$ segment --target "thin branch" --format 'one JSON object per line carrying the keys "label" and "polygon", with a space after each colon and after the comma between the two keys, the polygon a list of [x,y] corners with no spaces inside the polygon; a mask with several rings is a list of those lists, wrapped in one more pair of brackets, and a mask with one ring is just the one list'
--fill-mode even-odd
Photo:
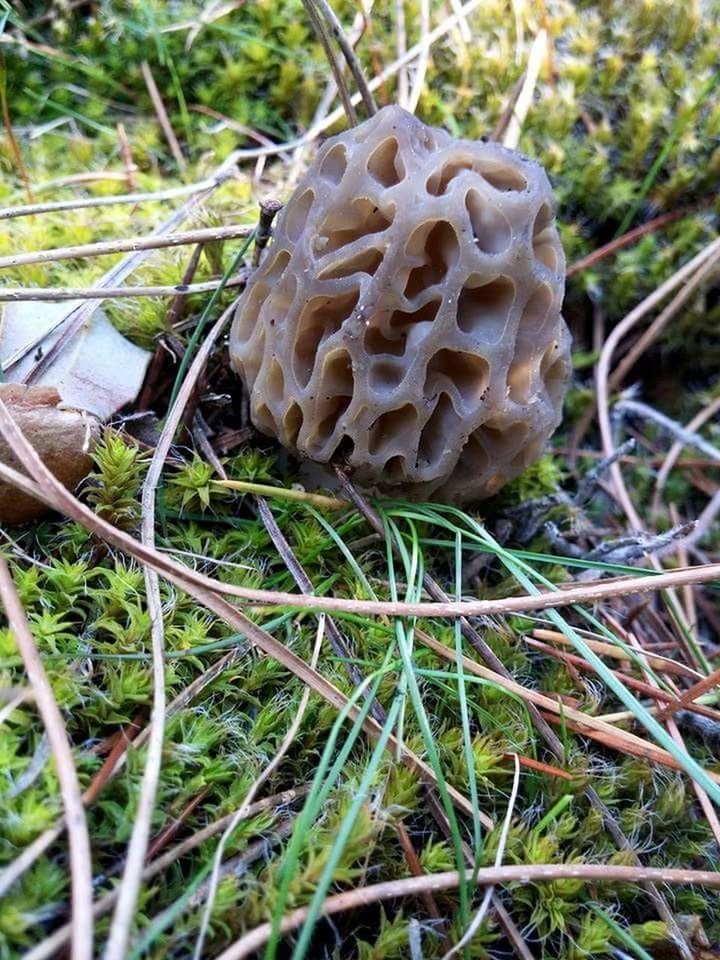
{"label": "thin branch", "polygon": [[153,235],[142,238],[125,238],[88,244],[16,254],[0,258],[0,268],[11,268],[33,264],[102,256],[131,251],[142,251],[159,249],[197,243],[203,243],[236,238],[247,238],[254,231],[251,226],[231,226],[206,228],[159,236]]}
{"label": "thin branch", "polygon": [[679,311],[699,290],[712,276],[718,268],[720,257],[720,249],[715,248],[695,274],[641,336],[622,359],[610,377],[609,386],[611,390],[617,388],[624,380],[627,374],[650,345]]}
{"label": "thin branch", "polygon": [[[517,754],[513,754],[515,767],[512,787],[507,809],[498,843],[494,866],[500,868],[504,855],[520,783],[520,762]],[[475,916],[464,934],[454,947],[445,953],[442,960],[448,960],[463,949],[466,945],[470,943],[479,929],[484,919],[493,896],[494,886],[489,885],[486,890],[480,906]]]}
{"label": "thin branch", "polygon": [[[596,381],[597,415],[605,456],[612,456],[615,449],[610,420],[609,392],[611,388],[610,367],[615,352],[622,339],[653,309],[670,293],[703,267],[707,261],[720,253],[720,238],[717,238],[677,271],[627,315],[611,332],[606,341],[597,364],[595,377]],[[626,489],[619,463],[614,463],[609,470],[615,495],[633,527],[640,529],[643,525]]]}
{"label": "thin branch", "polygon": [[[720,872],[634,866],[617,866],[613,864],[533,864],[483,868],[475,872],[471,869],[466,871],[466,882],[480,886],[516,883],[522,885],[545,881],[550,882],[566,879],[573,879],[591,883],[638,883],[644,880],[673,885],[697,884],[720,889]],[[324,902],[321,915],[327,916],[353,909],[362,908],[381,901],[406,896],[418,896],[427,891],[440,892],[454,889],[459,885],[460,877],[456,870],[383,882],[330,896]],[[220,954],[217,960],[241,960],[252,955],[266,943],[272,931],[272,923],[265,923],[246,934]],[[283,917],[280,923],[280,932],[285,935],[305,922],[310,908],[304,907],[295,910]]]}
{"label": "thin branch", "polygon": [[531,47],[522,87],[519,92],[504,135],[502,141],[503,145],[511,149],[517,149],[523,124],[529,111],[547,46],[548,36],[545,30],[541,29],[535,38]]}
{"label": "thin branch", "polygon": [[149,63],[144,60],[141,64],[141,69],[145,83],[149,93],[160,125],[178,167],[181,172],[185,171],[187,165],[178,141],[168,117],[162,98],[156,84]]}
{"label": "thin branch", "polygon": [[585,270],[609,256],[634,243],[645,235],[658,230],[676,221],[699,211],[704,204],[698,204],[669,212],[655,218],[629,231],[622,236],[598,248],[586,256],[568,266],[566,273],[568,277]]}
{"label": "thin branch", "polygon": [[69,837],[72,902],[72,960],[91,960],[93,955],[92,868],[90,842],[81,793],[70,744],[61,712],[55,699],[51,685],[45,671],[5,558],[0,553],[0,599],[4,607],[10,629],[15,639],[34,693],[34,697],[45,727],[55,761]]}
{"label": "thin branch", "polygon": [[301,0],[318,39],[323,48],[327,60],[330,67],[341,98],[348,123],[352,127],[357,126],[358,119],[342,69],[335,55],[332,44],[332,40],[326,24],[316,8],[317,0]]}
{"label": "thin branch", "polygon": [[[151,620],[154,688],[153,711],[146,763],[136,815],[118,900],[105,951],[105,960],[123,960],[126,953],[149,840],[152,816],[160,773],[165,723],[164,634],[158,572],[146,564],[144,571],[148,608]],[[230,307],[223,313],[211,329],[195,357],[169,414],[153,455],[142,489],[142,543],[147,549],[154,550],[155,508],[156,494],[167,455],[180,423],[188,400],[212,351],[234,308]]]}
{"label": "thin branch", "polygon": [[259,265],[261,256],[263,251],[267,245],[271,236],[273,221],[283,206],[279,201],[271,199],[267,199],[260,202],[260,213],[254,241],[254,247],[252,263],[253,269]]}
{"label": "thin branch", "polygon": [[644,403],[629,399],[622,399],[615,405],[614,410],[619,414],[627,413],[634,414],[645,420],[653,422],[683,445],[694,447],[715,463],[720,463],[720,451],[700,435],[686,428],[659,411]]}
{"label": "thin branch", "polygon": [[76,520],[120,550],[154,566],[163,577],[216,594],[234,597],[253,604],[285,607],[323,612],[352,613],[371,616],[444,618],[496,616],[559,607],[681,587],[685,585],[720,580],[720,563],[711,563],[655,574],[621,577],[580,585],[573,581],[558,585],[555,591],[490,600],[471,600],[440,602],[369,601],[316,595],[308,597],[301,594],[244,587],[219,581],[190,569],[161,553],[148,549],[129,534],[114,527],[95,514],[64,488],[44,465],[14,422],[5,404],[0,399],[0,433],[19,458],[32,465],[33,480],[6,464],[0,463],[0,477],[32,496]]}
{"label": "thin branch", "polygon": [[[660,496],[669,476],[683,449],[683,443],[676,441],[668,452],[657,474],[653,499],[650,513],[657,515],[661,508]],[[718,395],[692,418],[684,429],[692,434],[698,430],[720,410],[720,395]]]}
{"label": "thin branch", "polygon": [[356,54],[351,44],[348,40],[340,23],[334,11],[327,0],[313,0],[323,15],[343,54],[352,75],[368,116],[373,116],[377,111],[377,107]]}
{"label": "thin branch", "polygon": [[212,188],[215,184],[213,179],[207,179],[195,183],[159,191],[122,194],[104,197],[82,198],[30,204],[0,208],[0,221],[32,215],[60,212],[80,209],[102,207],[126,204],[137,204],[169,200],[196,194]]}
{"label": "thin branch", "polygon": [[[184,296],[215,291],[220,284],[220,280],[192,284],[183,284],[155,286],[120,287],[60,288],[0,287],[0,302],[23,302],[34,301],[53,302],[83,300],[111,299],[145,297],[170,297],[178,295]],[[243,275],[229,280],[221,285],[225,287],[239,287],[245,285],[247,277]]]}
{"label": "thin branch", "polygon": [[416,111],[425,82],[429,60],[430,45],[425,42],[430,30],[430,0],[420,0],[420,32],[422,47],[416,68],[413,84],[408,100],[407,108],[412,114]]}
{"label": "thin branch", "polygon": [[[241,807],[231,819],[226,828],[215,852],[212,871],[209,879],[205,906],[193,954],[193,960],[201,960],[205,938],[210,922],[219,879],[223,853],[228,840],[243,818],[243,810],[251,804],[261,787],[281,764],[296,736],[305,713],[311,692],[309,687],[305,686],[295,715],[286,734],[272,759],[250,787]],[[311,658],[311,665],[315,670],[318,662],[325,623],[325,615],[321,614],[318,620],[315,643]]]}

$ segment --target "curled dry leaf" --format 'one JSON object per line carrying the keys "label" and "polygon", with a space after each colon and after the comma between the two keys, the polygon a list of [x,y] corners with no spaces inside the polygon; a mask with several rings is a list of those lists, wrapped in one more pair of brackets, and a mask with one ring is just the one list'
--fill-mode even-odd
{"label": "curled dry leaf", "polygon": [[[32,383],[56,388],[64,405],[91,412],[104,420],[137,397],[151,356],[148,352],[131,343],[114,328],[102,310],[97,309],[68,346],[61,350],[51,364],[37,377],[32,378]],[[7,304],[0,320],[0,359],[4,364],[29,344],[35,344],[20,361],[13,364],[4,379],[18,383],[24,381],[37,362],[38,357],[48,353],[64,329],[64,322],[55,326],[62,317],[69,314],[81,302],[57,303],[40,301]]]}
{"label": "curled dry leaf", "polygon": [[[91,466],[90,450],[99,433],[99,421],[92,415],[82,411],[59,406],[61,398],[56,389],[44,386],[28,386],[20,384],[2,383],[0,387],[0,397],[20,428],[32,443],[42,460],[67,488],[74,489],[87,474]],[[13,524],[25,522],[43,514],[47,510],[43,504],[6,483],[0,481],[0,523]],[[0,461],[18,469],[23,468],[3,440],[0,440]]]}

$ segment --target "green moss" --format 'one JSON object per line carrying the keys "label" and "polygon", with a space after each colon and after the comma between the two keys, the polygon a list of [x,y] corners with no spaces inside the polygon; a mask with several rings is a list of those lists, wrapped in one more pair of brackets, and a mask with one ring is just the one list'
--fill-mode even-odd
{"label": "green moss", "polygon": [[[520,147],[546,164],[558,197],[563,241],[571,263],[611,239],[640,197],[644,176],[683,120],[687,120],[632,224],[681,207],[700,204],[702,208],[570,279],[565,310],[576,336],[576,374],[558,447],[593,402],[593,308],[601,305],[606,330],[714,236],[720,110],[714,97],[698,100],[717,64],[718,18],[675,0],[579,4],[559,0],[544,11],[554,55],[542,68]],[[26,30],[30,50],[5,43],[12,119],[38,200],[125,193],[127,179],[56,183],[83,171],[123,172],[116,123],[126,126],[140,191],[161,189],[182,181],[155,117],[139,65],[147,58],[188,162],[187,181],[203,178],[232,150],[253,141],[195,108],[209,107],[280,142],[309,127],[329,74],[298,0],[282,4],[258,0],[204,25],[188,47],[189,25],[197,21],[197,3],[98,3],[91,12],[59,6],[53,18]],[[559,759],[544,749],[523,706],[495,685],[466,683],[472,771],[468,771],[455,665],[426,650],[416,638],[412,657],[447,782],[467,795],[474,780],[482,811],[496,822],[479,852],[483,866],[495,858],[513,776],[512,752],[567,770],[572,780],[524,769],[504,859],[508,863],[606,862],[718,867],[713,838],[686,779],[558,728],[566,753]],[[120,729],[147,725],[151,710],[150,628],[142,569],[74,524],[52,516],[16,534],[22,554],[3,546],[66,725],[83,788],[98,774]],[[175,822],[182,839],[237,808],[296,718],[303,685],[187,597],[162,583],[169,713],[153,827],[155,837]],[[215,486],[213,468],[179,434],[158,497],[157,544],[176,558],[227,583],[295,591],[296,586],[257,515],[253,499]],[[470,17],[471,45],[455,30],[433,48],[419,114],[460,134],[476,138],[492,130],[525,63],[515,56],[517,24],[501,0],[488,0]],[[381,763],[333,877],[333,891],[409,874],[396,826],[402,821],[426,873],[455,869],[455,850],[429,809],[425,786],[415,772],[388,758]],[[589,896],[650,950],[667,934],[633,884],[584,886],[570,880],[505,890],[505,904],[537,957],[571,959],[610,954],[616,943],[607,924],[588,907]],[[61,814],[57,781],[51,762],[32,767],[45,748],[35,705],[25,701],[6,717],[0,739],[0,866],[11,861]],[[353,514],[326,514],[356,558],[352,566],[305,506],[270,501],[279,525],[317,589],[355,597],[390,594],[385,549]],[[274,832],[301,808],[298,802],[242,822],[227,845],[227,856],[245,856],[263,836],[264,850],[219,883],[206,950],[208,957],[273,913],[286,846]],[[720,358],[714,338],[720,306],[703,292],[674,320],[635,373],[648,392],[663,384],[663,408],[685,422],[712,398],[707,386]],[[0,255],[147,233],[168,215],[173,204],[104,207],[15,220],[0,235]],[[318,926],[314,954],[377,960],[409,956],[410,918],[419,918],[423,957],[443,956],[439,925],[428,923],[421,900],[335,917],[339,943],[327,924]],[[0,959],[12,958],[66,920],[70,892],[67,847],[59,842],[14,886],[0,911]],[[516,681],[547,693],[568,695],[590,713],[614,712],[619,704],[592,677],[587,688],[563,664],[531,650],[522,639],[539,625],[532,617],[476,625]],[[142,445],[108,427],[80,496],[107,521],[137,536],[148,455]],[[147,749],[130,747],[123,767],[88,808],[98,894],[112,888],[133,825]],[[370,743],[361,737],[302,844],[286,907],[309,904],[370,757]],[[252,161],[215,192],[187,226],[254,222],[257,196],[286,191],[284,164],[269,160],[257,182]],[[267,794],[311,782],[338,712],[313,696],[286,757],[264,789]],[[178,902],[215,853],[214,839],[185,855],[143,891],[137,924],[144,931],[159,912]],[[481,509],[490,525],[506,509],[553,493],[569,479],[563,458],[551,452]],[[104,307],[118,330],[149,350],[167,333],[167,299],[110,300]],[[34,265],[4,272],[8,284],[68,287],[93,284],[118,259],[114,256]],[[269,442],[252,439],[222,460],[228,477],[292,485],[297,470]],[[350,617],[338,621],[351,656],[364,674],[376,669],[392,640],[392,624]],[[374,7],[358,52],[369,75],[394,58],[393,5],[384,1]],[[210,362],[200,404],[221,422],[238,414],[221,347]],[[196,938],[202,909],[193,902],[147,949],[147,956],[184,956]],[[187,248],[153,253],[133,275],[133,285],[178,283],[191,254]],[[700,890],[683,888],[667,894],[675,912],[699,915],[711,940],[720,938],[718,905]],[[311,615],[292,615],[274,626],[277,637],[307,661],[315,642],[316,623]],[[27,682],[13,635],[0,627],[0,691],[16,692]],[[24,194],[7,137],[0,137],[0,203],[23,203]],[[490,914],[467,953],[474,958],[506,955],[505,937]],[[206,247],[193,280],[219,277],[237,247],[236,241]],[[622,853],[582,791],[591,784],[628,837],[631,849]],[[427,546],[422,559],[450,593],[454,589],[453,550]],[[665,497],[689,510],[705,502],[684,471],[675,470]],[[347,695],[353,690],[345,661],[324,644],[318,669]],[[486,598],[517,591],[516,581],[492,560],[477,591]],[[651,498],[655,479],[643,466],[626,465],[628,481],[639,503]],[[408,700],[399,737],[427,760],[419,723]],[[208,299],[188,297],[174,343],[181,349]],[[437,898],[452,936],[462,935],[457,890]],[[379,686],[377,699],[388,710],[398,690],[400,671],[390,671]],[[717,758],[696,736],[687,735],[691,754],[715,770]],[[588,511],[601,528],[616,521],[600,494]],[[423,625],[454,651],[452,626]],[[567,580],[571,572],[559,563],[541,569],[551,581]],[[417,41],[417,4],[407,4],[409,42]],[[537,32],[536,12],[519,13],[527,37]],[[204,673],[232,649],[236,655],[211,679]],[[278,612],[251,608],[252,618],[267,626]],[[417,534],[431,539],[452,536],[425,523]],[[169,356],[161,375],[172,383],[178,367]],[[341,2],[336,11],[349,24],[356,8]],[[472,843],[472,823],[460,817],[462,840]],[[392,80],[377,93],[381,103],[395,96]],[[553,551],[541,531],[531,547]],[[665,441],[644,424],[652,443]],[[412,550],[411,527],[400,522]]]}

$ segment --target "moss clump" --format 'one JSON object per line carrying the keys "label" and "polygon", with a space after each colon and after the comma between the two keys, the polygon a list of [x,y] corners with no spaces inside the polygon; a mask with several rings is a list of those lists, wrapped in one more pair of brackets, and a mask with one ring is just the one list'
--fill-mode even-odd
{"label": "moss clump", "polygon": [[[565,245],[571,262],[611,239],[631,213],[634,223],[689,205],[694,212],[569,280],[567,313],[576,335],[576,384],[569,398],[568,426],[576,424],[592,400],[593,310],[601,305],[605,329],[705,244],[714,231],[720,111],[710,90],[720,32],[715,3],[703,13],[676,0],[573,4],[548,2],[543,24],[553,39],[521,137],[521,149],[547,164],[558,195]],[[115,125],[128,130],[138,190],[155,190],[181,182],[149,102],[140,67],[147,58],[188,161],[187,180],[204,178],[233,148],[252,144],[236,127],[244,123],[280,142],[308,127],[329,75],[298,1],[279,3],[241,4],[192,34],[198,5],[108,3],[63,9],[50,21],[26,2],[6,22],[7,100],[36,198],[101,197],[129,189]],[[505,863],[633,863],[718,868],[716,843],[686,777],[592,742],[560,722],[561,756],[549,752],[519,700],[492,682],[459,684],[452,624],[424,623],[451,653],[446,660],[413,637],[412,662],[428,725],[418,717],[396,652],[376,688],[383,710],[404,699],[394,733],[428,763],[433,744],[447,784],[469,796],[474,786],[480,811],[496,823],[473,852],[482,866],[494,863],[513,779],[513,752],[524,758],[518,797],[504,855]],[[52,515],[3,547],[67,727],[83,789],[96,782],[122,735],[146,728],[151,710],[150,625],[142,569],[74,524]],[[181,592],[162,583],[168,722],[152,834],[164,852],[238,808],[297,716],[304,687],[294,677]],[[188,433],[178,433],[158,498],[157,545],[173,557],[226,583],[289,591],[297,588],[258,514],[254,498],[223,490]],[[301,504],[270,500],[274,517],[319,594],[401,596],[423,565],[453,594],[458,530],[402,504],[380,508],[402,536],[406,561],[389,568],[386,548],[351,511],[318,514]],[[325,756],[338,711],[313,695],[286,756],[262,791],[264,796],[295,789],[297,796],[241,822],[228,841],[204,954],[210,957],[277,910],[291,833]],[[424,872],[455,869],[458,841],[474,846],[476,825],[463,814],[453,838],[416,773],[387,755],[375,763],[365,798],[332,874],[331,892],[409,875],[403,826]],[[507,4],[489,0],[470,16],[471,44],[456,29],[434,46],[419,111],[423,119],[475,138],[493,129],[525,61],[515,55],[519,29],[534,36],[542,15],[529,8],[509,18]],[[662,948],[668,932],[636,885],[583,885],[565,880],[497,892],[536,957],[566,960],[609,955],[628,946],[607,917],[649,952]],[[57,782],[36,708],[26,699],[12,708],[0,700],[0,870],[61,816]],[[464,928],[461,896],[453,889],[435,898],[445,925],[428,917],[424,900],[393,901],[318,923],[308,955],[390,960],[420,947],[425,958],[439,957]],[[649,395],[664,385],[663,409],[685,420],[712,399],[718,300],[713,290],[694,299],[635,372]],[[143,887],[136,929],[150,957],[184,956],[197,936],[217,835],[185,853]],[[518,682],[600,716],[620,706],[598,680],[538,651],[525,641],[543,623],[530,616],[476,623],[481,636]],[[11,888],[0,909],[0,960],[10,960],[66,921],[70,894],[67,846],[61,840]],[[144,234],[165,218],[171,205],[124,205],[14,220],[0,235],[0,254]],[[358,737],[299,844],[283,909],[310,904],[372,757],[372,743]],[[118,770],[88,807],[98,897],[113,888],[133,825],[147,748],[129,746]],[[108,428],[80,496],[109,522],[136,535],[148,452],[125,431]],[[372,675],[398,638],[394,623],[350,616],[338,622],[347,653],[323,643],[318,670],[346,695],[353,695],[352,668]],[[211,195],[186,224],[253,223],[258,195],[286,194],[286,166],[271,159],[256,180],[252,161]],[[550,454],[481,510],[490,530],[514,507],[572,486],[564,457]],[[222,459],[229,477],[290,486],[298,475],[268,442],[253,436]],[[240,428],[242,412],[221,345],[212,358],[197,402],[212,429]],[[154,349],[167,331],[167,300],[109,300],[108,316],[133,341]],[[4,272],[8,284],[68,287],[94,284],[116,258],[48,263]],[[315,645],[317,621],[306,613],[251,608],[250,615],[307,662]],[[393,57],[393,4],[375,5],[358,51],[370,76]],[[720,941],[718,902],[699,889],[664,890],[674,915],[697,915],[711,944]],[[180,281],[191,253],[186,249],[154,253],[132,276],[133,284],[168,284]],[[492,597],[518,590],[517,581],[488,551],[464,593]],[[27,681],[12,633],[0,628],[0,692],[23,693]],[[507,956],[508,938],[491,910],[467,952],[470,957]],[[0,204],[22,203],[23,187],[7,136],[0,137]],[[575,568],[542,558],[554,550],[540,527],[527,547],[549,581],[567,580]],[[667,495],[690,510],[706,502],[694,474],[676,470]],[[205,249],[194,280],[219,277],[240,243]],[[184,303],[183,322],[165,342],[181,352],[207,300],[193,296]],[[623,851],[584,792],[591,784],[628,840]],[[162,417],[179,365],[166,351],[155,411]],[[687,750],[710,770],[719,770],[712,743],[688,732]],[[586,511],[599,530],[614,530],[612,506],[598,493]],[[653,479],[641,463],[627,467],[636,497],[647,503]],[[458,548],[470,563],[483,551],[464,529]],[[352,733],[348,722],[326,759],[332,763]],[[408,4],[409,42],[417,41],[415,4]],[[112,176],[80,183],[64,179],[89,171]],[[579,520],[560,509],[553,516],[565,530]],[[179,910],[171,926],[153,923],[172,906]],[[663,162],[645,191],[645,173],[659,157]],[[349,24],[356,8],[340,3],[336,11]],[[232,127],[207,116],[208,107],[235,121]],[[381,101],[395,96],[392,80],[378,94]],[[567,621],[588,628],[577,612],[567,611]],[[648,440],[664,442],[650,426]]]}

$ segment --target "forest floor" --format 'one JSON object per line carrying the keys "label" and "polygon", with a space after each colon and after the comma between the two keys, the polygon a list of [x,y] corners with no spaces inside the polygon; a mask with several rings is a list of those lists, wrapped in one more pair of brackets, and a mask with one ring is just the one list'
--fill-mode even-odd
{"label": "forest floor", "polygon": [[[0,432],[6,441],[27,475],[25,486],[51,508],[32,523],[0,526],[0,593],[7,618],[0,629],[0,959],[103,955],[108,960],[142,957],[534,958],[720,957],[720,704],[720,555],[719,208],[720,140],[720,6],[675,0],[628,2],[404,0],[334,5],[379,106],[397,102],[456,136],[507,142],[544,165],[554,188],[568,269],[564,313],[573,336],[573,374],[562,423],[539,461],[495,496],[467,509],[366,496],[349,483],[315,491],[296,462],[249,423],[240,382],[228,365],[226,323],[252,260],[260,200],[286,201],[325,137],[347,126],[336,82],[301,1],[31,3],[0,0],[0,332],[65,308],[72,326],[80,297],[151,358],[140,395],[106,420],[77,495],[62,490],[33,461],[0,405]],[[7,380],[18,379],[6,350],[0,357]],[[341,87],[355,88],[340,61]]]}

